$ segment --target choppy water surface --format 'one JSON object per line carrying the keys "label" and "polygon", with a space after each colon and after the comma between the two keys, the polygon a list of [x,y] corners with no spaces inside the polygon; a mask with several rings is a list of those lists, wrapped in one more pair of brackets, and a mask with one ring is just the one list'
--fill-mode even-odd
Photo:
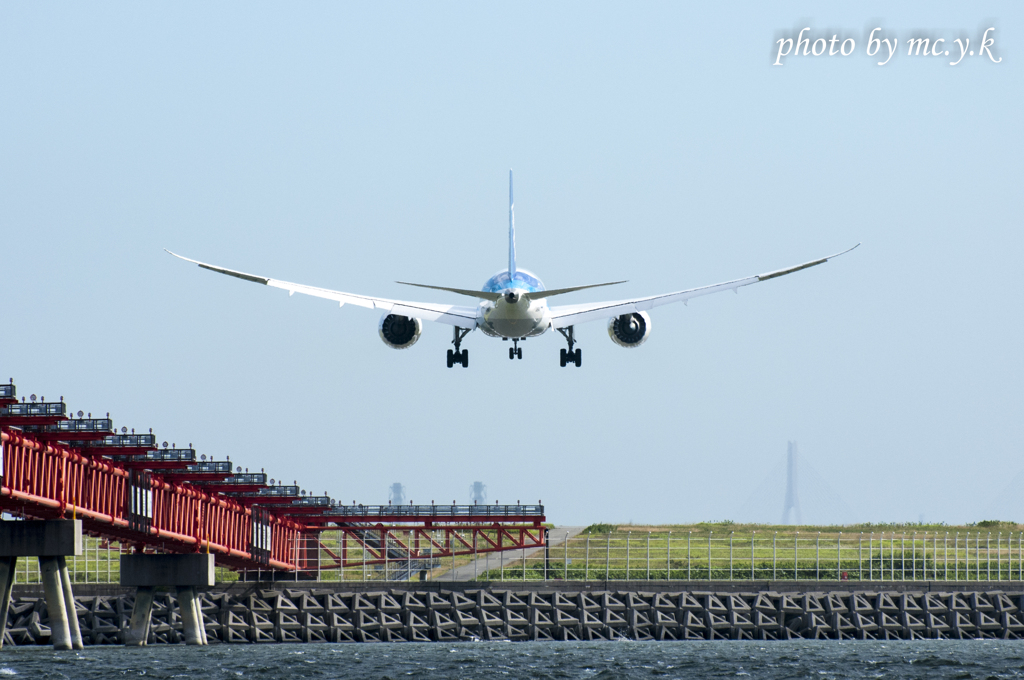
{"label": "choppy water surface", "polygon": [[45,648],[4,648],[0,654],[0,675],[37,679],[146,677],[151,678],[397,678],[649,678],[741,677],[770,678],[982,678],[1024,677],[1024,641],[950,641],[872,642],[796,641],[770,643],[717,641],[713,642],[502,643],[388,644],[222,645],[208,647],[158,646],[141,649],[99,647],[80,652],[58,652]]}

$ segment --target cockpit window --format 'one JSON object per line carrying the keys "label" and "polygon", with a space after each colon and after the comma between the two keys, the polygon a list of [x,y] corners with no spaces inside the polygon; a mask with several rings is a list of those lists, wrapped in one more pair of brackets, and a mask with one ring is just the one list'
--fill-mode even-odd
{"label": "cockpit window", "polygon": [[510,288],[514,288],[530,292],[536,292],[545,290],[544,284],[535,276],[532,273],[525,270],[517,269],[514,279],[510,279],[507,269],[499,272],[490,278],[481,289],[486,292],[498,292]]}

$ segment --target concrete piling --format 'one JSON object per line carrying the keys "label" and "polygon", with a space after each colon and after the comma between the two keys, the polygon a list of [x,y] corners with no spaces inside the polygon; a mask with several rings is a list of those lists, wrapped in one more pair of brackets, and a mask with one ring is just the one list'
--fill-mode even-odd
{"label": "concrete piling", "polygon": [[193,600],[194,609],[200,635],[202,645],[208,645],[208,637],[201,606],[201,599],[197,595]]}
{"label": "concrete piling", "polygon": [[2,649],[6,632],[12,592],[15,579],[17,560],[16,556],[9,557],[0,557],[0,600],[0,649]]}
{"label": "concrete piling", "polygon": [[154,588],[150,586],[139,586],[137,590],[128,629],[124,633],[124,645],[129,646],[145,646],[148,641],[151,625],[151,619],[154,600]]}
{"label": "concrete piling", "polygon": [[64,593],[60,575],[60,568],[57,557],[49,557],[39,556],[39,563],[40,576],[43,584],[46,602],[50,622],[51,640],[55,650],[72,650],[72,643],[67,604],[64,597]]}
{"label": "concrete piling", "polygon": [[[65,555],[82,555],[82,526],[80,520],[36,520],[30,521],[0,521],[0,585],[3,589],[3,612],[0,616],[6,635],[6,620],[9,614],[10,595],[14,582],[17,556],[38,557],[50,623],[50,638],[55,649],[67,650],[83,648],[76,607],[66,563]],[[35,621],[36,630],[43,632],[40,623]]]}
{"label": "concrete piling", "polygon": [[201,618],[197,618],[197,610],[195,589],[191,586],[182,586],[177,588],[177,595],[181,616],[184,637],[186,645],[204,645],[201,629]]}
{"label": "concrete piling", "polygon": [[[130,630],[123,637],[125,645],[140,646],[147,644],[151,631],[156,633],[151,624],[155,587],[172,587],[176,589],[178,612],[183,638],[187,645],[208,645],[208,639],[200,596],[195,589],[212,587],[215,583],[214,556],[209,554],[165,555],[134,554],[121,556],[121,586],[136,586],[136,604],[132,614]],[[173,633],[174,615],[166,607],[170,619],[167,631],[158,623],[159,633]]]}
{"label": "concrete piling", "polygon": [[71,644],[73,649],[80,650],[84,648],[78,615],[65,556],[62,555],[57,557],[57,565],[69,628]]}

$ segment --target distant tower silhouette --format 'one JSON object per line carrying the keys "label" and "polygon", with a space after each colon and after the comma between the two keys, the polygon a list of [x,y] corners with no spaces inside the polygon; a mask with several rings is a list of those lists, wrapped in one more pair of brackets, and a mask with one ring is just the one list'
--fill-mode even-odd
{"label": "distant tower silhouette", "polygon": [[400,482],[395,482],[389,488],[389,499],[393,504],[400,505],[405,502],[405,488]]}
{"label": "distant tower silhouette", "polygon": [[796,442],[788,441],[787,466],[787,483],[783,514],[782,519],[782,525],[790,524],[791,510],[795,516],[795,524],[802,524],[802,520],[797,490],[798,488],[798,481],[797,462],[798,454]]}
{"label": "distant tower silhouette", "polygon": [[478,481],[472,484],[470,491],[471,501],[478,503],[485,503],[487,499],[486,485]]}

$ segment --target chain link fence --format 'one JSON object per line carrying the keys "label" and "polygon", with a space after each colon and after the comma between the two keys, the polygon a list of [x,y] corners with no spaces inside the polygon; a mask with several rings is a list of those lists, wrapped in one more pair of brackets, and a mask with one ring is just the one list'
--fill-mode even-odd
{"label": "chain link fence", "polygon": [[1024,534],[1017,532],[905,532],[809,534],[690,532],[680,535],[669,532],[617,532],[600,535],[583,535],[567,538],[546,552],[539,551],[478,575],[477,580],[688,580],[810,580],[911,581],[920,580],[971,581],[1024,580]]}
{"label": "chain link fence", "polygon": [[[556,528],[549,534],[553,547],[450,557],[413,558],[398,545],[389,545],[384,562],[360,543],[351,539],[343,544],[341,532],[326,531],[307,556],[310,568],[283,577],[307,582],[445,580],[457,568],[472,564],[472,572],[461,578],[480,581],[609,580],[666,580],[975,581],[1024,581],[1024,532],[933,532],[827,533],[731,532],[618,532],[560,536]],[[120,583],[120,555],[129,549],[121,543],[83,536],[83,555],[67,558],[72,583]],[[282,579],[280,573],[240,571],[217,567],[217,581]],[[17,562],[17,583],[41,583],[37,559],[23,558]],[[343,569],[336,566],[341,557],[347,562]]]}

